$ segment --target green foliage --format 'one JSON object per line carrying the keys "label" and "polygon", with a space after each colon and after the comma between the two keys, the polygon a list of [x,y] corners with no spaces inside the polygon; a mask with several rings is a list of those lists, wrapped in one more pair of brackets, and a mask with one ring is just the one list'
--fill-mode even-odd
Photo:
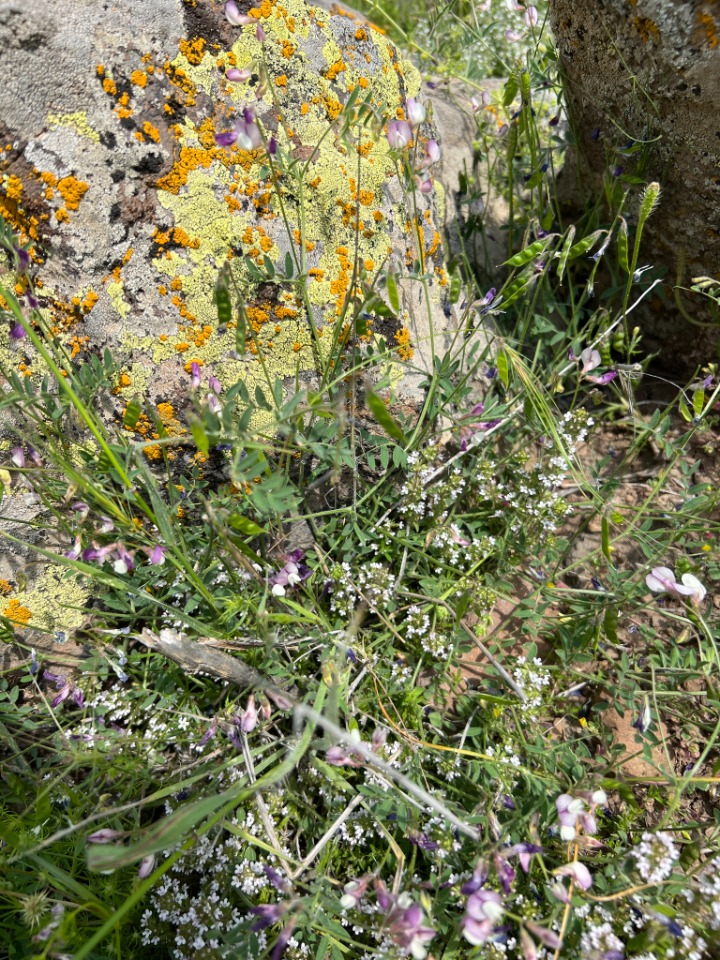
{"label": "green foliage", "polygon": [[[504,30],[523,29],[523,14],[466,0],[435,7],[383,4],[384,23],[427,63],[440,61],[450,73],[479,81],[490,64],[510,77],[489,111],[477,110],[477,144],[495,189],[508,201],[507,257],[492,294],[463,257],[449,271],[459,333],[426,373],[422,405],[397,405],[392,390],[398,358],[387,336],[368,337],[368,317],[391,324],[400,315],[399,279],[427,283],[417,263],[402,278],[388,271],[383,291],[360,285],[329,336],[332,350],[316,335],[318,369],[311,383],[266,381],[251,394],[242,381],[218,392],[207,380],[187,394],[186,432],[176,435],[137,399],[118,406],[116,365],[109,354],[77,366],[14,285],[33,286],[10,230],[2,226],[4,322],[22,327],[37,376],[21,376],[12,344],[3,351],[1,518],[10,548],[25,542],[66,580],[87,585],[87,604],[70,627],[36,626],[32,581],[0,584],[3,640],[14,661],[0,681],[0,921],[12,958],[261,957],[284,937],[286,957],[500,957],[513,947],[471,946],[465,914],[472,871],[502,900],[504,924],[523,949],[550,930],[563,943],[539,955],[594,958],[621,945],[626,957],[668,957],[713,943],[717,846],[718,630],[711,597],[720,579],[718,484],[705,476],[716,448],[718,389],[715,367],[663,405],[640,399],[639,391],[653,376],[628,313],[656,282],[637,268],[642,230],[657,193],[638,176],[608,177],[606,202],[569,224],[560,215],[554,180],[566,144],[548,120],[562,104],[552,49],[535,26],[527,28],[521,60]],[[175,661],[137,639],[146,632],[197,640],[196,655],[221,648],[266,678],[254,691],[239,689],[221,672]],[[218,324],[235,323],[242,350],[250,325],[231,271],[215,285]],[[657,566],[701,580],[709,596],[651,595],[644,577]],[[295,251],[282,263],[244,264],[256,280],[304,289],[303,263]],[[585,815],[573,843],[559,836],[557,798],[573,795]],[[558,895],[556,871],[578,861],[593,874],[589,893],[574,879],[569,904]],[[337,126],[342,137],[372,119],[358,87]],[[18,497],[30,497],[40,510],[23,528],[7,527]],[[286,178],[299,177],[300,160],[267,157]],[[611,734],[622,719],[639,721],[624,737]],[[472,335],[492,319],[489,347]],[[697,278],[698,289],[717,296],[711,278]],[[420,910],[429,941],[409,921]],[[69,638],[83,656],[63,654]]]}

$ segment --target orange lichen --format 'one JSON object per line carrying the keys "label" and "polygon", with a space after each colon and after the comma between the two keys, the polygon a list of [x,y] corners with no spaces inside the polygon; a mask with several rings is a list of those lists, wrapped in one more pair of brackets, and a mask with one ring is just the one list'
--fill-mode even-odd
{"label": "orange lichen", "polygon": [[276,86],[283,88],[287,88],[287,76],[283,74],[275,78],[275,82]]}
{"label": "orange lichen", "polygon": [[131,73],[130,78],[131,83],[144,89],[147,85],[148,80],[147,75],[144,71],[140,70],[136,70]]}
{"label": "orange lichen", "polygon": [[705,30],[706,39],[709,47],[714,48],[718,46],[719,41],[714,19],[712,15],[705,13],[699,15],[699,20]]}
{"label": "orange lichen", "polygon": [[32,617],[32,612],[27,608],[23,606],[17,598],[12,598],[6,605],[3,611],[3,615],[13,622],[27,624]]}
{"label": "orange lichen", "polygon": [[98,294],[91,289],[86,295],[81,304],[82,313],[86,314],[90,313],[99,300]]}
{"label": "orange lichen", "polygon": [[395,339],[398,349],[398,354],[401,360],[408,361],[412,359],[414,355],[414,350],[410,344],[410,333],[406,326],[395,333]]}
{"label": "orange lichen", "polygon": [[89,188],[89,184],[79,180],[71,176],[67,176],[58,181],[57,188],[64,200],[68,210],[76,211],[85,194]]}
{"label": "orange lichen", "polygon": [[192,65],[200,65],[205,54],[206,41],[203,38],[197,37],[192,40],[187,40],[181,39],[179,43],[179,48],[181,52]]}
{"label": "orange lichen", "polygon": [[306,116],[311,108],[307,102],[303,102],[300,108],[300,112],[302,116]]}
{"label": "orange lichen", "polygon": [[0,579],[0,596],[5,596],[12,592],[12,585],[5,579]]}
{"label": "orange lichen", "polygon": [[20,203],[22,198],[23,186],[19,178],[10,174],[4,185],[5,189],[5,195],[8,200]]}
{"label": "orange lichen", "polygon": [[108,95],[115,96],[117,93],[117,88],[115,82],[111,78],[107,77],[103,81],[102,85],[104,90]]}
{"label": "orange lichen", "polygon": [[122,264],[125,265],[129,262],[132,257],[134,252],[132,247],[129,247],[123,256],[122,260]]}
{"label": "orange lichen", "polygon": [[[199,248],[200,244],[199,238],[191,238],[183,228],[179,227],[174,227],[172,232],[173,240],[177,245],[188,248],[195,249]],[[173,289],[179,289],[179,287],[173,287]]]}
{"label": "orange lichen", "polygon": [[179,276],[175,276],[172,280],[170,285],[172,290],[177,291],[182,290],[182,281]]}
{"label": "orange lichen", "polygon": [[334,81],[340,73],[346,70],[346,66],[342,60],[338,60],[326,70],[321,74],[331,81]]}
{"label": "orange lichen", "polygon": [[643,42],[648,42],[651,37],[657,37],[659,34],[659,30],[656,24],[651,19],[638,16],[634,18],[633,23],[640,35]]}
{"label": "orange lichen", "polygon": [[153,124],[147,121],[143,125],[143,131],[153,142],[160,143],[160,134],[157,128]]}
{"label": "orange lichen", "polygon": [[130,386],[132,381],[129,375],[124,371],[120,376],[118,382],[118,386],[121,388],[126,388]]}
{"label": "orange lichen", "polygon": [[296,47],[288,40],[284,40],[282,46],[282,54],[285,58],[289,59],[294,54]]}
{"label": "orange lichen", "polygon": [[65,208],[60,208],[55,212],[55,217],[58,223],[69,222],[70,216]]}

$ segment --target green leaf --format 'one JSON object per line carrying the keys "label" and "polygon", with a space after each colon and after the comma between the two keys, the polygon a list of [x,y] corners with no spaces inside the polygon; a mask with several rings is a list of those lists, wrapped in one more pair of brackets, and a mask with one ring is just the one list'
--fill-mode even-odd
{"label": "green leaf", "polygon": [[681,416],[688,422],[692,422],[693,416],[684,399],[681,398],[678,405]]}
{"label": "green leaf", "polygon": [[145,831],[137,842],[129,846],[93,846],[88,849],[87,857],[88,867],[92,871],[108,872],[130,865],[146,857],[170,848],[186,838],[187,834],[200,822],[212,814],[228,800],[231,790],[184,805]]}
{"label": "green leaf", "polygon": [[273,279],[275,276],[275,267],[272,261],[267,254],[263,256],[263,261],[267,275],[267,279]]}
{"label": "green leaf", "polygon": [[233,514],[227,519],[228,524],[235,530],[247,536],[256,536],[265,533],[266,529],[258,525],[249,519],[239,514]]}
{"label": "green leaf", "polygon": [[285,273],[287,278],[290,279],[294,276],[294,262],[291,254],[288,250],[285,257]]}
{"label": "green leaf", "polygon": [[190,428],[192,436],[198,449],[202,454],[207,455],[209,451],[209,439],[205,430],[200,421],[195,418],[190,418]]}
{"label": "green leaf", "polygon": [[498,354],[496,359],[497,365],[498,375],[505,388],[507,388],[509,384],[509,363],[507,355],[502,349]]}
{"label": "green leaf", "polygon": [[693,410],[696,417],[700,417],[702,413],[705,403],[705,393],[702,387],[693,392],[692,400]]}
{"label": "green leaf", "polygon": [[606,517],[604,515],[601,519],[601,543],[602,551],[608,562],[612,563],[612,553],[610,543],[610,532],[609,523]]}
{"label": "green leaf", "polygon": [[139,402],[135,397],[127,405],[123,418],[123,425],[131,430],[134,429],[138,421],[141,410],[141,406]]}
{"label": "green leaf", "polygon": [[394,274],[388,271],[386,283],[387,285],[388,300],[393,311],[397,314],[400,310],[400,300],[397,285]]}
{"label": "green leaf", "polygon": [[379,395],[377,394],[368,386],[366,389],[366,401],[370,410],[379,426],[391,437],[403,445],[407,446],[407,438],[400,427],[389,412],[385,403]]}

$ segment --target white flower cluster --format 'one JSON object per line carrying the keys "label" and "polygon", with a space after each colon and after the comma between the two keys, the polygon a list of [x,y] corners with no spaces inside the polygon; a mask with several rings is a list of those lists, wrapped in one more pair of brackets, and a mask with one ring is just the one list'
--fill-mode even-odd
{"label": "white flower cluster", "polygon": [[592,920],[588,920],[585,924],[581,939],[581,956],[587,960],[600,960],[608,955],[624,955],[624,944],[614,932],[610,915],[606,910],[596,910]]}
{"label": "white flower cluster", "polygon": [[704,871],[697,877],[697,892],[709,915],[709,924],[712,930],[720,930],[720,856],[705,866]]}
{"label": "white flower cluster", "polygon": [[680,853],[669,834],[661,830],[656,833],[646,832],[642,835],[641,842],[630,851],[630,855],[635,859],[638,872],[644,881],[650,883],[659,883],[666,879],[672,874],[675,864],[679,857]]}
{"label": "white flower cluster", "polygon": [[[141,936],[143,946],[168,946],[176,960],[222,960],[237,956],[236,948],[224,945],[221,933],[230,931],[254,917],[242,910],[233,894],[234,889],[256,900],[260,891],[272,885],[264,869],[267,865],[284,880],[282,867],[272,854],[266,860],[254,858],[246,841],[237,836],[225,833],[200,836],[194,848],[178,860],[153,890],[149,907],[141,917]],[[231,821],[233,827],[254,834],[262,834],[264,830],[250,810],[241,824],[236,818]],[[258,932],[260,956],[268,946],[265,932]],[[243,956],[252,959],[245,942]],[[297,942],[298,958],[305,955]]]}
{"label": "white flower cluster", "polygon": [[551,683],[551,674],[543,665],[542,660],[536,656],[529,664],[524,656],[517,658],[517,665],[513,672],[514,678],[526,694],[527,698],[520,706],[522,710],[522,723],[532,722],[537,717],[537,710],[543,703],[544,695]]}
{"label": "white flower cluster", "polygon": [[372,608],[382,609],[390,602],[394,580],[389,570],[377,561],[366,564],[354,573],[349,563],[345,562],[336,566],[332,572],[332,582],[330,606],[332,611],[344,618],[349,618],[361,597],[365,598]]}

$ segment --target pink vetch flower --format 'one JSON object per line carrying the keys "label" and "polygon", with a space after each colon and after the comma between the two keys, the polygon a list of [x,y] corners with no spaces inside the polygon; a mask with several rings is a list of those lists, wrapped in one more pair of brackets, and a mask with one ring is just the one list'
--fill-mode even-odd
{"label": "pink vetch flower", "polygon": [[269,582],[272,586],[272,592],[274,596],[286,596],[286,587],[295,587],[310,576],[312,570],[303,562],[304,551],[298,549],[287,555],[285,565],[271,577]]}
{"label": "pink vetch flower", "polygon": [[218,727],[218,721],[217,717],[214,717],[209,727],[198,742],[197,747],[198,749],[203,747],[216,734]]}
{"label": "pink vetch flower", "polygon": [[437,141],[433,139],[429,139],[426,145],[426,149],[425,164],[429,166],[435,163],[440,159],[441,153],[440,147]]}
{"label": "pink vetch flower", "polygon": [[489,91],[483,90],[479,98],[475,96],[471,97],[471,105],[473,113],[477,113],[484,107],[488,106],[491,102],[491,97]]}
{"label": "pink vetch flower", "polygon": [[219,380],[214,376],[210,376],[208,380],[208,385],[211,390],[218,396],[222,391],[222,386]]}
{"label": "pink vetch flower", "polygon": [[256,23],[255,18],[240,13],[238,6],[234,0],[228,0],[225,5],[225,10],[224,10],[226,18],[233,26],[239,26],[252,24]]}
{"label": "pink vetch flower", "polygon": [[585,809],[585,802],[580,798],[575,798],[567,794],[562,794],[555,801],[560,823],[560,836],[563,841],[569,842],[576,838],[576,825],[579,817]]}
{"label": "pink vetch flower", "polygon": [[592,885],[592,877],[587,867],[583,864],[577,861],[573,861],[554,870],[554,874],[558,876],[569,876],[582,890],[587,891]]}
{"label": "pink vetch flower", "polygon": [[26,465],[26,458],[25,453],[22,447],[15,447],[11,449],[11,459],[14,465],[20,469],[23,469]]}
{"label": "pink vetch flower", "polygon": [[678,599],[690,597],[694,605],[699,605],[707,595],[707,591],[703,584],[693,575],[689,573],[682,574],[681,583],[677,583],[674,572],[670,568],[664,567],[656,567],[646,576],[645,581],[649,589],[654,592],[664,592]]}
{"label": "pink vetch flower", "polygon": [[160,544],[156,544],[152,548],[146,547],[142,549],[148,554],[148,563],[151,565],[159,566],[164,564],[165,560],[165,555],[167,551],[166,547]]}
{"label": "pink vetch flower", "polygon": [[252,77],[252,71],[248,68],[241,69],[231,68],[226,70],[225,75],[226,79],[232,82],[246,82]]}
{"label": "pink vetch flower", "polygon": [[370,874],[359,879],[351,881],[345,884],[343,891],[343,895],[340,899],[340,904],[343,909],[348,910],[355,908],[365,893],[372,878]]}
{"label": "pink vetch flower", "polygon": [[391,148],[401,150],[405,149],[412,142],[412,129],[409,122],[402,120],[395,120],[387,124],[387,131],[386,135]]}
{"label": "pink vetch flower", "polygon": [[510,29],[505,30],[505,37],[508,41],[512,43],[517,42],[523,39],[524,34]]}
{"label": "pink vetch flower", "polygon": [[84,705],[84,696],[81,690],[70,679],[47,670],[43,672],[43,677],[55,686],[59,692],[55,698],[51,701],[51,707],[54,708],[71,696],[74,703],[81,709]]}
{"label": "pink vetch flower", "polygon": [[107,844],[126,835],[126,831],[120,831],[109,828],[104,828],[95,832],[87,837],[87,842],[95,844]]}
{"label": "pink vetch flower", "polygon": [[138,871],[138,877],[141,879],[145,879],[151,874],[154,867],[156,858],[154,853],[142,858]]}
{"label": "pink vetch flower", "polygon": [[426,118],[426,109],[421,103],[414,98],[407,98],[406,107],[406,112],[408,120],[411,126],[416,127],[423,123]]}
{"label": "pink vetch flower", "polygon": [[425,924],[423,909],[418,903],[414,902],[409,892],[397,894],[391,893],[380,879],[376,878],[374,882],[378,905],[386,914],[382,927],[384,933],[388,935],[395,945],[411,955],[416,960],[423,960],[427,955],[426,944],[436,936],[435,930]]}
{"label": "pink vetch flower", "polygon": [[478,403],[460,420],[460,430],[461,450],[466,450],[470,439],[476,432],[484,432],[494,428],[503,421],[499,418],[488,421],[481,421],[477,419],[484,409],[484,403]]}
{"label": "pink vetch flower", "polygon": [[240,728],[243,733],[249,733],[256,728],[258,720],[258,712],[255,705],[255,697],[251,694],[248,700],[247,706],[240,719]]}
{"label": "pink vetch flower", "polygon": [[235,144],[241,149],[249,152],[258,149],[262,143],[262,138],[254,116],[252,109],[246,108],[243,115],[243,119],[238,119],[233,130],[215,135],[215,142],[220,146],[231,146]]}
{"label": "pink vetch flower", "polygon": [[463,935],[468,942],[475,946],[484,944],[492,935],[504,912],[501,895],[497,891],[481,889],[470,895],[467,901],[465,915],[461,923]]}
{"label": "pink vetch flower", "polygon": [[199,386],[201,382],[201,374],[200,367],[197,361],[192,361],[190,367],[191,365],[191,385],[194,389]]}
{"label": "pink vetch flower", "polygon": [[530,6],[526,7],[524,18],[526,25],[531,28],[537,25],[538,21],[538,12],[535,6]]}
{"label": "pink vetch flower", "polygon": [[256,38],[259,43],[264,43],[266,39],[266,35],[264,30],[261,24],[257,21],[256,32]]}
{"label": "pink vetch flower", "polygon": [[561,940],[558,934],[531,921],[525,921],[526,928],[542,943],[546,946],[552,949],[556,949],[561,945]]}
{"label": "pink vetch flower", "polygon": [[420,193],[427,195],[433,192],[434,187],[433,182],[429,174],[426,173],[416,178],[417,187]]}

